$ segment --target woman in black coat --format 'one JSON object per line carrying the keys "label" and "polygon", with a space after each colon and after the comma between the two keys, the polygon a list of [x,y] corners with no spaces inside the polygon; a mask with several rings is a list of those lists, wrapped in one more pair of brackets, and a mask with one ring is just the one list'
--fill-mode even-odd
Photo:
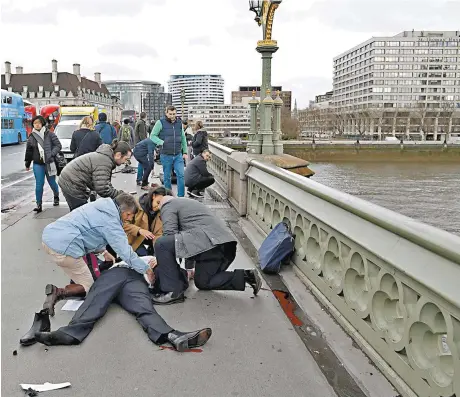
{"label": "woman in black coat", "polygon": [[101,138],[98,132],[94,128],[94,123],[92,117],[87,116],[82,119],[80,125],[80,129],[73,132],[70,147],[70,151],[74,153],[74,158],[75,158],[88,153],[95,152],[98,148],[103,143]]}
{"label": "woman in black coat", "polygon": [[200,154],[206,149],[208,149],[208,138],[207,131],[203,129],[203,125],[202,121],[197,121],[195,125],[196,132],[194,136],[192,141],[193,155],[196,156]]}
{"label": "woman in black coat", "polygon": [[42,212],[42,203],[44,183],[46,178],[54,194],[54,199],[53,206],[59,206],[59,188],[56,182],[57,168],[55,162],[55,157],[61,150],[62,146],[57,136],[48,130],[45,119],[41,116],[37,116],[32,119],[33,130],[27,141],[25,156],[25,169],[30,172],[30,166],[33,161],[33,170],[36,182],[36,201],[37,205],[34,211],[38,213]]}

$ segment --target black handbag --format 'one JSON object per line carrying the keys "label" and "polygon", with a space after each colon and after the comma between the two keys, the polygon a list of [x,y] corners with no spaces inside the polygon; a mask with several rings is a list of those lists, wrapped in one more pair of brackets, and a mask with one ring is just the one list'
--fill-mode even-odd
{"label": "black handbag", "polygon": [[55,163],[57,170],[57,175],[59,176],[64,168],[66,166],[67,162],[62,152],[58,152],[56,156],[55,157]]}

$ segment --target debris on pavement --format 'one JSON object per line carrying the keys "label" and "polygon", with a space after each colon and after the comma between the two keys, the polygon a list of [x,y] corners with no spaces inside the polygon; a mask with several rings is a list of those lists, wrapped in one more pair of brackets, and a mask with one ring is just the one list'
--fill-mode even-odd
{"label": "debris on pavement", "polygon": [[28,388],[26,391],[25,395],[29,397],[34,397],[38,396],[38,392],[32,389],[33,388]]}
{"label": "debris on pavement", "polygon": [[[32,392],[41,392],[55,390],[70,387],[72,383],[68,382],[58,384],[54,384],[47,382],[43,384],[20,384],[21,388],[29,393]],[[29,396],[35,396],[38,394],[29,394]]]}
{"label": "debris on pavement", "polygon": [[67,301],[63,306],[61,309],[63,311],[77,311],[79,308],[84,302],[83,300],[67,300]]}
{"label": "debris on pavement", "polygon": [[14,350],[13,352],[13,356],[17,356],[18,352],[17,354],[17,350]]}

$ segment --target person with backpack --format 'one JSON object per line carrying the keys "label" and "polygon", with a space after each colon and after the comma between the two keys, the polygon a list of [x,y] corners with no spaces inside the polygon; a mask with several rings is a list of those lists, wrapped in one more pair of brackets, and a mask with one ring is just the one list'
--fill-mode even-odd
{"label": "person with backpack", "polygon": [[70,150],[74,153],[74,159],[82,155],[96,151],[98,147],[102,144],[102,140],[98,132],[94,130],[92,117],[87,116],[82,119],[80,125],[80,129],[73,132],[70,146]]}
{"label": "person with backpack", "polygon": [[119,131],[118,140],[121,142],[125,142],[128,144],[132,147],[133,145],[133,129],[129,124],[129,119],[125,119]]}
{"label": "person with backpack", "polygon": [[176,117],[176,108],[173,106],[167,106],[165,113],[165,117],[156,122],[151,134],[150,138],[157,146],[161,146],[160,159],[163,167],[164,179],[164,184],[167,189],[172,189],[172,183],[171,178],[173,168],[177,178],[177,193],[178,197],[184,197],[185,193],[184,172],[184,162],[187,158],[187,152],[188,150],[187,143],[181,120]]}
{"label": "person with backpack", "polygon": [[107,120],[107,115],[104,113],[100,113],[98,117],[99,122],[96,125],[95,130],[99,135],[102,141],[102,143],[111,145],[110,144],[114,141],[113,140],[117,138],[117,134],[115,128],[108,123]]}
{"label": "person with backpack", "polygon": [[136,145],[141,141],[147,138],[147,129],[146,120],[145,122],[146,116],[147,116],[145,112],[141,112],[140,116],[140,120],[136,122],[134,130],[134,145]]}

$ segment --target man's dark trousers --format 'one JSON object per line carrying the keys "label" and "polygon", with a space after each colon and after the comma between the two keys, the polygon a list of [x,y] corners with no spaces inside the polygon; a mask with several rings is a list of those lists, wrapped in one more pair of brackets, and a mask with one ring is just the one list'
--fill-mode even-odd
{"label": "man's dark trousers", "polygon": [[140,163],[143,168],[142,186],[144,186],[148,185],[148,180],[150,176],[150,174],[154,167],[154,163],[153,162],[151,163],[146,159],[140,159],[136,160]]}
{"label": "man's dark trousers", "polygon": [[147,332],[149,339],[158,344],[164,342],[165,336],[173,330],[156,311],[153,305],[148,288],[143,276],[130,268],[115,267],[102,273],[92,286],[83,304],[75,314],[68,326],[62,327],[58,330],[73,337],[81,342],[87,337],[92,330],[96,322],[105,315],[111,303],[115,302],[122,306],[125,310],[134,315],[141,326]]}
{"label": "man's dark trousers", "polygon": [[[195,261],[195,274],[194,279],[196,287],[203,290],[238,290],[243,291],[245,288],[244,269],[240,269],[233,271],[226,271],[236,256],[236,242],[230,242],[225,244],[219,245],[212,249],[190,258]],[[158,263],[155,272],[159,288],[163,292],[171,292],[178,293],[183,291],[188,287],[188,283],[184,282],[183,277],[184,271],[179,266],[176,260],[175,245],[175,236],[161,236],[155,244],[155,250]]]}
{"label": "man's dark trousers", "polygon": [[197,183],[196,183],[192,186],[188,186],[189,191],[201,191],[205,189],[215,183],[215,180],[213,176],[206,177],[202,176]]}

